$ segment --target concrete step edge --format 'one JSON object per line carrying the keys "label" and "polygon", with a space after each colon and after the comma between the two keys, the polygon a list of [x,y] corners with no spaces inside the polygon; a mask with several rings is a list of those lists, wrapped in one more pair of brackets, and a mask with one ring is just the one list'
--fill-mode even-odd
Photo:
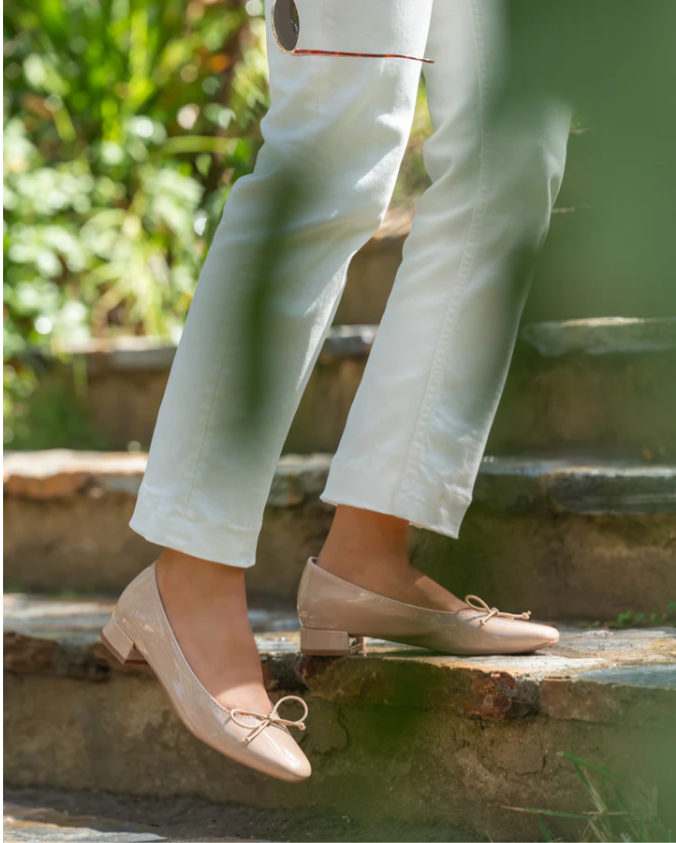
{"label": "concrete step edge", "polygon": [[[552,322],[538,322],[525,325],[519,334],[519,347],[546,358],[555,358],[567,355],[583,355],[589,357],[613,355],[667,353],[676,352],[676,317],[643,319],[635,318],[608,317]],[[45,365],[52,360],[72,356],[85,358],[91,373],[104,368],[119,371],[164,371],[170,369],[176,350],[176,344],[161,337],[122,336],[62,344],[54,348],[34,348],[27,355]],[[368,356],[377,332],[377,325],[335,325],[330,329],[320,355],[320,362],[328,363],[338,359],[361,359]]]}
{"label": "concrete step edge", "polygon": [[618,354],[644,354],[676,351],[676,317],[654,318],[636,318],[606,317],[550,322],[534,322],[523,327],[520,336],[522,342],[531,346],[544,357],[558,357],[570,354],[593,356]]}
{"label": "concrete step edge", "polygon": [[[566,512],[583,515],[627,515],[676,514],[676,465],[622,460],[594,461],[590,459],[531,457],[487,456],[483,460],[474,490],[474,501],[503,511],[520,511],[538,506],[554,512]],[[136,497],[147,462],[147,454],[139,452],[93,452],[54,449],[34,452],[6,452],[3,459],[4,496],[43,500],[66,499],[75,495],[100,496],[107,493],[122,493]],[[278,463],[268,501],[268,507],[294,507],[309,501],[316,501],[324,488],[331,461],[330,454],[284,455]]]}
{"label": "concrete step edge", "polygon": [[[632,630],[584,629],[560,623],[561,641],[554,649],[527,656],[452,657],[385,642],[370,641],[367,657],[329,658],[299,656],[297,631],[292,629],[259,632],[256,637],[268,687],[276,692],[308,692],[322,699],[345,704],[401,705],[437,709],[449,708],[462,715],[497,721],[541,712],[553,718],[606,722],[637,722],[649,701],[652,712],[676,719],[676,629],[665,627]],[[104,683],[128,675],[153,677],[148,667],[121,667],[98,640],[99,630],[113,607],[110,601],[77,601],[10,595],[5,600],[4,670],[14,675],[46,675]],[[268,627],[280,626],[279,616],[268,618]],[[289,627],[293,622],[291,616],[281,619]]]}

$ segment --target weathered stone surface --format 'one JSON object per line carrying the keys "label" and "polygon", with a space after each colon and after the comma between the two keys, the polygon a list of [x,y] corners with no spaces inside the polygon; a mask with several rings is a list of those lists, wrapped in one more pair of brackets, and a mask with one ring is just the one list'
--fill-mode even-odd
{"label": "weathered stone surface", "polygon": [[11,452],[5,455],[3,461],[3,474],[4,492],[5,496],[42,500],[62,500],[81,494],[96,498],[107,492],[120,492],[136,497],[147,461],[147,453],[110,453],[74,451],[66,449],[54,449],[40,452]]}
{"label": "weathered stone surface", "polygon": [[[18,675],[49,675],[93,681],[105,681],[112,671],[125,670],[101,643],[98,636],[114,608],[114,602],[110,600],[73,600],[13,594],[3,597],[4,621],[4,665],[6,670]],[[249,618],[254,633],[262,635],[263,664],[269,687],[297,687],[300,683],[295,670],[296,658],[284,655],[296,651],[298,621],[296,613],[250,609]],[[152,675],[146,666],[132,666],[133,671],[148,677]]]}
{"label": "weathered stone surface", "polygon": [[[440,656],[402,646],[371,641],[368,658],[338,659],[302,658],[300,665],[301,675],[314,694],[336,702],[410,705],[454,710],[457,714],[489,720],[514,719],[544,711],[555,718],[599,722],[619,722],[625,710],[639,722],[649,709],[655,717],[676,716],[676,630],[664,629],[621,631],[603,630],[604,636],[561,625],[561,642],[555,649],[528,656],[460,657]],[[576,700],[576,691],[589,685],[596,687],[596,698],[609,705],[589,706],[582,714]],[[621,705],[617,705],[617,718],[608,717],[607,708],[616,704],[615,695],[618,687],[630,689]],[[558,706],[552,689],[559,689]]]}
{"label": "weathered stone surface", "polygon": [[[542,710],[551,717],[596,722],[641,724],[653,720],[676,719],[676,663],[637,665],[618,667],[576,675],[573,681],[549,677],[541,686],[541,698]],[[676,650],[671,650],[676,658]]]}
{"label": "weathered stone surface", "polygon": [[[132,442],[148,448],[175,352],[175,347],[155,338],[126,337],[118,339],[95,339],[62,347],[55,358],[49,352],[32,354],[41,374],[41,388],[45,390],[65,389],[69,393],[76,394],[72,364],[73,359],[84,365],[77,369],[80,377],[83,368],[87,374],[86,396],[74,399],[91,420],[93,427],[111,450],[124,450]],[[333,327],[328,335],[297,412],[285,446],[287,452],[331,451],[335,449],[361,378],[377,330],[373,325],[346,325]]]}
{"label": "weathered stone surface", "polygon": [[[665,285],[660,277],[635,278],[635,267],[627,267],[625,277],[621,268],[613,265],[605,277],[599,277],[599,266],[589,267],[587,244],[590,230],[594,230],[593,210],[580,205],[580,197],[586,195],[586,185],[593,176],[594,164],[572,190],[571,173],[576,166],[570,163],[580,156],[575,150],[585,144],[584,134],[571,134],[564,183],[551,219],[550,229],[544,250],[538,260],[524,315],[526,322],[549,320],[576,320],[582,318],[604,317],[610,314],[658,317],[676,312],[676,299],[673,286]],[[410,230],[413,214],[405,210],[393,210],[388,214],[380,231],[355,257],[350,265],[347,286],[337,314],[339,323],[380,322],[401,260],[404,242]]]}
{"label": "weathered stone surface", "polygon": [[676,462],[676,352],[674,318],[649,320],[579,320],[575,322],[527,325],[522,332],[488,444],[488,453],[532,453],[536,451],[590,453],[642,458],[647,462]]}
{"label": "weathered stone surface", "polygon": [[137,336],[123,336],[111,338],[95,338],[58,344],[53,348],[57,355],[69,357],[83,357],[86,361],[89,374],[97,374],[107,371],[164,371],[170,368],[175,355],[176,347],[174,343],[159,337]]}
{"label": "weathered stone surface", "polygon": [[[80,816],[74,817],[49,809],[23,806],[6,802],[4,806],[3,827],[3,840],[7,843],[34,843],[39,840],[48,843],[107,843],[160,843],[167,838],[156,829],[140,825],[133,827],[126,823],[115,822],[103,817],[89,816]],[[219,839],[202,837],[205,840]]]}
{"label": "weathered stone surface", "polygon": [[[57,451],[50,452],[6,454],[4,463],[5,573],[8,582],[41,590],[90,589],[117,592],[137,573],[156,558],[158,551],[128,527],[146,462],[146,454]],[[319,501],[330,459],[322,454],[302,459],[286,457],[281,460],[273,485],[258,551],[259,564],[247,572],[252,599],[290,605],[305,558],[320,547],[330,525],[333,508]]]}
{"label": "weathered stone surface", "polygon": [[360,817],[310,805],[290,809],[283,806],[273,807],[264,804],[249,807],[228,803],[217,803],[193,796],[141,797],[135,795],[85,791],[70,792],[51,788],[10,788],[6,790],[5,815],[5,842],[12,843],[41,840],[50,843],[93,842],[136,843],[175,841],[179,843],[225,843],[229,841],[280,841],[293,840],[299,843],[379,841],[419,841],[484,840],[485,836],[472,835],[466,827],[429,821],[419,817],[413,822],[404,818]]}
{"label": "weathered stone surface", "polygon": [[526,325],[521,334],[522,341],[533,346],[543,357],[557,357],[570,354],[599,355],[634,354],[648,352],[676,352],[676,318],[648,319],[607,317],[554,322],[543,322]]}
{"label": "weathered stone surface", "polygon": [[[452,713],[402,706],[346,705],[311,699],[311,726],[301,739],[315,770],[309,782],[294,788],[240,767],[197,742],[177,720],[157,683],[137,675],[117,673],[109,682],[97,683],[42,676],[6,677],[6,782],[15,786],[45,786],[133,793],[138,796],[200,796],[239,807],[331,810],[358,823],[438,826],[440,840],[535,840],[539,832],[533,817],[504,810],[503,805],[568,810],[591,810],[586,793],[560,752],[572,748],[580,757],[602,763],[612,756],[620,758],[619,769],[654,782],[654,760],[676,750],[672,736],[659,727],[621,727],[553,720],[542,715],[498,722],[474,720]],[[550,825],[557,836],[578,841],[581,829],[555,820]],[[325,722],[339,723],[343,734],[323,735]],[[37,698],[50,701],[38,711],[34,710]],[[396,836],[357,838],[393,840]]]}
{"label": "weathered stone surface", "polygon": [[[176,351],[176,345],[157,337],[139,336],[122,336],[113,338],[94,338],[55,345],[54,350],[56,356],[81,357],[86,361],[88,374],[94,376],[113,371],[167,371],[171,367]],[[377,332],[377,326],[373,324],[334,325],[326,338],[321,354],[323,360],[327,361],[334,357],[367,357],[370,351]],[[34,356],[48,362],[52,357],[52,351],[33,351]]]}
{"label": "weathered stone surface", "polygon": [[354,257],[349,266],[346,287],[338,308],[335,319],[336,324],[349,325],[364,323],[379,324],[392,288],[396,273],[401,262],[403,246],[410,229],[413,216],[410,211],[391,209],[377,233]]}
{"label": "weathered stone surface", "polygon": [[[506,811],[502,805],[584,811],[591,807],[571,765],[559,756],[564,749],[601,764],[616,756],[619,770],[666,785],[658,764],[676,750],[673,716],[660,694],[676,695],[663,679],[676,663],[666,648],[674,630],[614,632],[601,636],[563,627],[561,650],[538,656],[499,658],[449,658],[402,647],[377,646],[367,657],[298,659],[296,632],[258,636],[272,693],[304,693],[311,705],[310,728],[299,736],[313,764],[313,777],[305,784],[292,787],[238,766],[196,741],[180,724],[149,670],[113,668],[95,642],[93,627],[88,641],[67,631],[29,632],[24,626],[23,639],[32,639],[32,656],[43,646],[53,661],[18,659],[15,641],[5,673],[6,782],[16,787],[45,786],[133,793],[139,796],[199,796],[240,806],[302,813],[311,808],[349,817],[360,830],[368,822],[373,833],[354,839],[536,840],[537,828],[531,816]],[[600,717],[594,717],[594,708],[580,706],[577,688],[595,681]],[[618,721],[608,718],[618,685],[634,687],[636,698],[625,697]],[[391,823],[426,829],[425,836],[407,838],[374,830],[392,828]],[[572,688],[569,705],[543,691],[552,684]],[[558,835],[577,840],[575,827],[554,820],[551,826]],[[59,671],[54,668],[54,648],[62,651]],[[100,665],[98,672],[81,670],[85,663]],[[39,620],[37,608],[32,609],[32,624]],[[52,608],[46,621],[59,614]]]}
{"label": "weathered stone surface", "polygon": [[[412,546],[416,563],[459,594],[478,593],[491,603],[512,610],[532,609],[539,617],[609,619],[624,611],[665,612],[669,602],[676,600],[676,468],[613,462],[597,465],[560,460],[488,459],[484,461],[475,489],[475,503],[470,507],[458,542],[421,531],[412,531]],[[5,581],[23,588],[119,590],[157,555],[157,550],[128,528],[146,455],[61,452],[12,453],[5,456]],[[280,462],[270,494],[258,551],[258,564],[247,572],[252,599],[259,604],[293,606],[299,578],[306,558],[321,549],[334,509],[319,500],[331,459],[322,454],[305,457],[285,456]]]}
{"label": "weathered stone surface", "polygon": [[5,790],[4,823],[4,839],[5,843],[122,843],[236,843],[241,840],[250,843],[289,840],[313,842],[320,841],[409,840],[425,841],[450,840],[450,835],[441,836],[437,828],[424,824],[387,824],[374,828],[367,823],[357,823],[350,817],[327,810],[318,811],[311,806],[289,810],[282,806],[274,808],[264,805],[250,808],[226,803],[216,803],[196,797],[139,797],[134,795],[87,791],[71,792],[50,788],[10,788]]}
{"label": "weathered stone surface", "polygon": [[594,620],[613,619],[623,611],[665,613],[675,591],[673,516],[655,516],[620,518],[613,516],[577,516],[565,514],[544,519],[531,512],[513,513],[491,511],[480,505],[473,505],[467,514],[458,543],[421,531],[414,534],[412,553],[415,564],[457,594],[480,594],[488,603],[513,611],[531,610],[541,619],[560,617]]}
{"label": "weathered stone surface", "polygon": [[[250,618],[262,656],[270,689],[308,688],[316,695],[337,703],[411,706],[453,710],[460,714],[490,720],[520,717],[541,711],[540,689],[551,680],[576,688],[592,684],[599,698],[614,696],[619,688],[628,688],[639,702],[662,696],[676,703],[676,629],[658,628],[639,630],[582,630],[561,624],[561,642],[554,649],[527,656],[474,657],[434,655],[430,651],[369,639],[367,657],[333,658],[298,657],[298,621],[294,612],[250,611]],[[115,605],[110,601],[55,599],[8,594],[3,598],[5,634],[4,655],[5,669],[14,674],[106,679],[118,663],[100,643],[98,635]],[[575,700],[571,698],[571,709],[550,702],[547,712],[561,719],[605,720],[605,714],[595,718],[593,711],[577,718]],[[147,668],[136,668],[148,675]]]}
{"label": "weathered stone surface", "polygon": [[676,514],[676,465],[650,465],[618,460],[597,463],[572,458],[536,459],[525,457],[484,457],[474,491],[474,500],[489,507],[505,510],[527,510],[542,504],[556,511],[589,515],[635,515]]}
{"label": "weathered stone surface", "polygon": [[[474,500],[493,509],[515,512],[539,507],[556,511],[588,515],[633,515],[676,514],[676,465],[650,465],[624,460],[603,461],[594,463],[569,457],[547,458],[486,456],[483,460],[474,490]],[[4,497],[48,500],[68,499],[79,493],[96,498],[110,492],[136,496],[146,467],[147,454],[120,452],[105,453],[57,449],[37,452],[8,452],[3,457]],[[268,501],[268,506],[281,507],[296,506],[318,498],[324,488],[331,462],[330,454],[317,453],[308,456],[286,455],[280,458]]]}
{"label": "weathered stone surface", "polygon": [[312,500],[318,499],[325,486],[331,461],[330,454],[315,454],[303,459],[290,455],[282,456],[277,467],[268,499],[268,506],[281,507],[298,506]]}
{"label": "weathered stone surface", "polygon": [[[673,318],[657,319],[596,319],[557,323],[529,324],[524,328],[489,441],[488,453],[577,452],[627,456],[653,462],[676,461],[676,331]],[[125,449],[130,441],[148,447],[173,357],[173,349],[146,338],[125,338],[117,342],[97,340],[70,349],[76,356],[83,357],[88,371],[86,406],[96,429],[113,449]],[[289,453],[335,452],[350,408],[358,387],[376,331],[374,325],[345,325],[332,327],[288,435],[284,450]],[[43,361],[45,385],[50,388],[56,380],[71,388],[72,374],[66,364]]]}

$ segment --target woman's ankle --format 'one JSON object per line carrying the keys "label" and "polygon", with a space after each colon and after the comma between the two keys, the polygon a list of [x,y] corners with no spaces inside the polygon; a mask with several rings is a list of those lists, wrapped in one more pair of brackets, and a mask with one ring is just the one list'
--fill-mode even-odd
{"label": "woman's ankle", "polygon": [[440,611],[457,611],[465,606],[464,602],[410,565],[408,553],[408,523],[400,519],[374,512],[347,507],[338,507],[332,527],[318,561],[320,567],[352,583],[375,593],[387,596],[398,601]]}
{"label": "woman's ankle", "polygon": [[246,594],[243,568],[216,563],[186,554],[166,547],[157,559],[158,587],[163,598],[175,603],[202,605],[216,601],[226,601],[230,604],[236,605],[241,604],[246,611]]}
{"label": "woman's ankle", "polygon": [[189,665],[212,696],[225,708],[236,706],[263,712],[271,711],[272,706],[267,695],[257,647],[248,617],[244,576],[244,569],[211,562],[166,548],[158,558],[157,573],[160,593],[169,622]]}
{"label": "woman's ankle", "polygon": [[386,568],[390,570],[409,566],[408,551],[408,523],[395,517],[367,510],[338,505],[331,529],[319,556],[318,563],[322,568],[351,581],[362,572],[367,564],[371,569]]}

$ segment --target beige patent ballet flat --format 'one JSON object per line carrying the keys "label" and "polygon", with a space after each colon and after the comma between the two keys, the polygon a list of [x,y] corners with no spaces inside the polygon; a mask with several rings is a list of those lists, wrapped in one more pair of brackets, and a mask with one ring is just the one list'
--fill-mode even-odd
{"label": "beige patent ballet flat", "polygon": [[298,612],[301,625],[301,652],[306,655],[343,655],[365,652],[364,638],[368,637],[398,642],[456,655],[487,655],[527,653],[554,645],[559,641],[558,631],[551,626],[529,622],[530,612],[514,615],[491,608],[481,599],[471,595],[466,598],[466,607],[456,612],[436,611],[401,602],[369,591],[319,568],[314,558],[307,562],[301,581],[298,596]]}
{"label": "beige patent ballet flat", "polygon": [[[228,709],[220,705],[206,690],[190,667],[177,641],[166,615],[157,584],[155,563],[132,581],[120,597],[115,611],[101,633],[102,642],[123,664],[148,663],[160,682],[183,723],[196,737],[217,751],[256,770],[286,781],[300,782],[311,774],[310,763],[289,731],[289,726],[304,730],[308,709],[303,699],[293,696],[280,699],[271,712],[265,714],[241,709]],[[283,719],[279,714],[280,705],[289,700],[296,701],[303,708],[303,715],[296,721]]]}

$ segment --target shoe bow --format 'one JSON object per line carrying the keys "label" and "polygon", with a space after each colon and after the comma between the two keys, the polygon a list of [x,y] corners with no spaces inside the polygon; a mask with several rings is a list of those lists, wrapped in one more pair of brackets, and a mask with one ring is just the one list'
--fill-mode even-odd
{"label": "shoe bow", "polygon": [[[304,721],[308,715],[308,706],[302,698],[295,696],[285,696],[278,701],[272,710],[267,714],[241,709],[232,709],[230,713],[232,720],[241,727],[250,729],[250,733],[241,741],[245,746],[251,743],[264,729],[273,724],[288,727],[295,727],[302,731],[306,728]],[[304,710],[302,717],[294,721],[281,718],[278,714],[278,710],[282,703],[292,700],[300,703]],[[258,725],[251,727],[247,722],[243,722],[243,718],[252,718],[259,721]]]}
{"label": "shoe bow", "polygon": [[[531,611],[527,611],[520,614],[513,614],[499,611],[496,607],[491,608],[480,598],[474,595],[469,595],[465,598],[465,602],[472,608],[486,613],[479,621],[480,626],[485,625],[492,617],[501,617],[515,619],[529,620],[531,615]],[[480,605],[476,605],[470,601],[475,601]]]}

